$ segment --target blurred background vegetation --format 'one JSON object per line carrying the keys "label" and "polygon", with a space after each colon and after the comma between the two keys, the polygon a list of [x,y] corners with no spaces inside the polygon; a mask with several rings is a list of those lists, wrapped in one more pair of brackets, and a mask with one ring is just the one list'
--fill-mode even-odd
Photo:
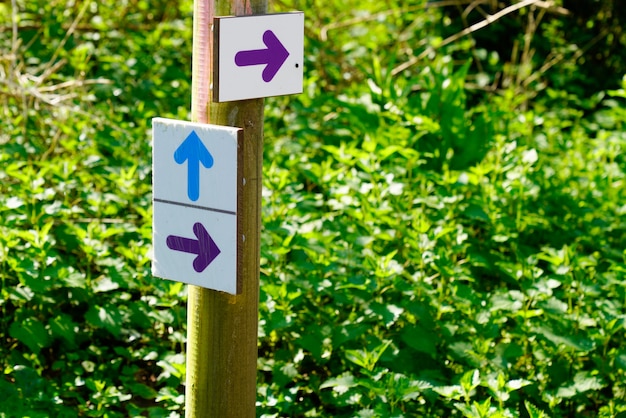
{"label": "blurred background vegetation", "polygon": [[[524,0],[359,1],[271,0],[271,11],[305,11],[305,87],[302,95],[266,99],[266,103],[257,414],[264,417],[572,417],[618,417],[626,415],[626,162],[624,158],[626,111],[626,12],[616,0]],[[150,119],[156,116],[189,119],[193,2],[177,0],[13,0],[0,3],[0,371],[0,417],[175,416],[183,414],[186,289],[182,284],[151,278],[151,164]]]}

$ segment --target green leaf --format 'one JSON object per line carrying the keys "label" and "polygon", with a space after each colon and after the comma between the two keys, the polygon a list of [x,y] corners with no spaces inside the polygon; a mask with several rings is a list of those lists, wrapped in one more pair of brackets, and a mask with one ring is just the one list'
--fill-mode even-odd
{"label": "green leaf", "polygon": [[71,348],[75,347],[75,340],[77,329],[77,324],[73,322],[70,316],[66,314],[59,314],[49,322],[51,332],[53,337],[60,338],[66,342]]}
{"label": "green leaf", "polygon": [[484,222],[489,222],[490,220],[489,215],[484,211],[482,207],[477,204],[471,204],[462,212],[470,219],[476,220]]}
{"label": "green leaf", "polygon": [[548,326],[535,327],[534,329],[536,333],[541,335],[554,344],[558,346],[562,344],[577,351],[584,352],[588,352],[593,349],[595,345],[594,341],[583,336],[559,335],[555,330]]}
{"label": "green leaf", "polygon": [[560,398],[571,398],[583,393],[593,390],[595,391],[600,390],[606,386],[602,379],[595,375],[589,372],[578,372],[571,383],[559,387],[556,392],[556,396]]}
{"label": "green leaf", "polygon": [[577,392],[581,393],[586,392],[592,390],[599,390],[605,387],[606,385],[602,379],[593,373],[589,372],[577,372],[574,378],[574,387]]}
{"label": "green leaf", "polygon": [[374,418],[378,416],[379,416],[377,412],[371,409],[362,409],[357,413],[357,417],[360,418]]}
{"label": "green leaf", "polygon": [[428,354],[433,358],[437,358],[437,348],[438,338],[436,334],[431,331],[428,331],[419,325],[415,325],[404,328],[401,334],[401,338],[408,346],[416,351]]}
{"label": "green leaf", "polygon": [[506,383],[506,387],[508,391],[515,391],[520,389],[531,384],[532,384],[532,382],[528,380],[524,379],[514,379],[507,382]]}
{"label": "green leaf", "polygon": [[524,400],[524,405],[528,414],[529,418],[551,418],[546,413],[538,408],[530,402],[528,400]]}
{"label": "green leaf", "polygon": [[127,386],[128,390],[135,396],[139,396],[146,400],[155,399],[158,394],[156,390],[151,387],[141,383],[132,382],[134,383],[128,383]]}
{"label": "green leaf", "polygon": [[112,334],[116,336],[120,334],[122,318],[118,308],[114,307],[110,304],[105,307],[91,306],[85,315],[85,319],[94,326],[100,328],[104,328]]}
{"label": "green leaf", "polygon": [[388,327],[394,324],[402,314],[404,311],[404,309],[395,305],[391,304],[373,303],[369,305],[373,312],[380,316],[382,319],[384,324]]}
{"label": "green leaf", "polygon": [[43,324],[37,320],[32,318],[28,318],[19,323],[15,322],[12,323],[9,330],[9,335],[23,343],[33,352],[37,354],[44,348],[50,345],[50,338]]}
{"label": "green leaf", "polygon": [[369,371],[372,371],[383,353],[391,343],[391,340],[387,340],[382,344],[376,347],[372,351],[366,350],[346,350],[346,359],[364,368]]}
{"label": "green leaf", "polygon": [[616,366],[620,368],[621,369],[626,371],[626,351],[621,350],[616,356],[615,361]]}
{"label": "green leaf", "polygon": [[463,389],[466,395],[469,395],[480,383],[480,371],[476,368],[475,370],[464,373],[460,380],[460,385]]}
{"label": "green leaf", "polygon": [[96,293],[103,292],[107,292],[118,289],[120,287],[118,283],[115,283],[110,277],[104,276],[95,281],[93,287],[93,291]]}
{"label": "green leaf", "polygon": [[463,394],[463,391],[460,385],[452,385],[448,386],[433,386],[432,390],[447,399],[460,400]]}
{"label": "green leaf", "polygon": [[357,384],[356,380],[352,374],[348,372],[346,372],[335,378],[330,378],[320,385],[320,390],[328,388],[332,388],[336,393],[341,394],[345,393],[350,389],[356,386]]}

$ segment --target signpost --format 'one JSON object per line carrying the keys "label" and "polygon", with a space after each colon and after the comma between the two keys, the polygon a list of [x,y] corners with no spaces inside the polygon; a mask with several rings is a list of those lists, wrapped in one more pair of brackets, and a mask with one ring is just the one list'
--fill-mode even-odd
{"label": "signpost", "polygon": [[190,284],[188,291],[185,417],[190,418],[255,417],[261,213],[261,188],[263,153],[263,97],[302,92],[304,16],[301,12],[265,16],[268,0],[194,0],[192,107],[192,123],[156,118],[153,122],[154,147],[153,152],[154,217],[153,221],[154,275]]}

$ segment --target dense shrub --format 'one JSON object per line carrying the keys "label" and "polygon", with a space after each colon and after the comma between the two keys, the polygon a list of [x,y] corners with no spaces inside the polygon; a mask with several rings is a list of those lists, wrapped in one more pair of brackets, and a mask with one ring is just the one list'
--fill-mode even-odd
{"label": "dense shrub", "polygon": [[[300,95],[266,100],[257,415],[266,417],[303,416],[617,417],[626,412],[625,278],[626,274],[625,91],[621,45],[621,8],[604,0],[583,26],[581,7],[600,2],[554,3],[551,9],[528,5],[464,37],[456,33],[514,4],[466,2],[444,9],[439,2],[273,2],[274,11],[298,9],[306,11],[306,90]],[[0,2],[0,254],[0,416],[180,416],[184,403],[185,286],[150,276],[151,198],[150,117],[188,118],[190,90],[191,1],[54,2],[17,0],[18,10]],[[598,57],[583,41],[607,30],[612,34],[595,43],[610,76],[585,65]],[[564,57],[548,68],[543,67],[561,53]]]}

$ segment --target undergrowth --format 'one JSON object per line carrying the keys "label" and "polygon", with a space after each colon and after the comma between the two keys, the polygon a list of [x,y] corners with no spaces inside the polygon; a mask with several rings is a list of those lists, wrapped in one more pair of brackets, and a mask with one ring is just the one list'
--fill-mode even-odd
{"label": "undergrowth", "polygon": [[[456,417],[618,417],[626,413],[626,290],[625,81],[603,90],[565,88],[565,78],[576,81],[577,60],[587,53],[561,36],[568,13],[563,2],[528,1],[489,8],[480,2],[453,2],[466,18],[478,9],[483,19],[459,21],[438,2],[273,2],[273,9],[306,11],[305,84],[302,95],[267,99],[264,165],[257,415],[264,417]],[[187,119],[190,93],[191,2],[170,1],[78,2],[15,1],[0,4],[0,334],[0,416],[151,416],[181,416],[184,403],[185,286],[150,276],[151,202],[150,119],[157,116]],[[483,30],[498,34],[499,24],[519,28],[501,42],[515,41],[514,54],[507,58],[475,37]],[[548,34],[553,37],[552,52],[536,46]]]}

